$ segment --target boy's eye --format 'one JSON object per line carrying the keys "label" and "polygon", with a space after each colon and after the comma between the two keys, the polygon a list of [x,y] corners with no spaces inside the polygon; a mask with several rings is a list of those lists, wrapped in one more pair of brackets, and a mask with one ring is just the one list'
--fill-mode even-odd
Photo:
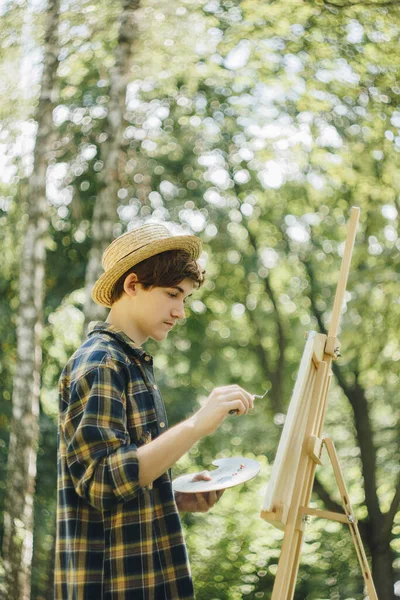
{"label": "boy's eye", "polygon": [[[175,293],[168,292],[168,295],[173,298],[177,298],[179,296],[177,295],[179,294]],[[187,305],[188,301],[188,298],[184,298],[183,303],[185,305]]]}

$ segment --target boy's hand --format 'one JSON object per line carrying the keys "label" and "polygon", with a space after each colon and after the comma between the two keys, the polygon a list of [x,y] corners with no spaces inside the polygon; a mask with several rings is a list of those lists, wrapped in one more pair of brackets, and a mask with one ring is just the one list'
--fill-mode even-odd
{"label": "boy's hand", "polygon": [[[220,490],[218,491],[214,491],[199,493],[189,493],[175,492],[175,501],[180,512],[208,512],[221,497],[225,490]],[[197,474],[191,481],[210,480],[211,478],[207,470]]]}
{"label": "boy's hand", "polygon": [[204,405],[192,418],[197,429],[202,437],[213,433],[222,423],[228,415],[230,410],[237,410],[239,416],[247,413],[250,408],[254,408],[254,396],[239,386],[237,385],[231,385],[216,388],[212,391]]}

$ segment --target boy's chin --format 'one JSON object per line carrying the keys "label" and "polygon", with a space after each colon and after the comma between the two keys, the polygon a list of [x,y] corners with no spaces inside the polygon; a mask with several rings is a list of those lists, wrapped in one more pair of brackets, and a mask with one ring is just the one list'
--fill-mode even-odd
{"label": "boy's chin", "polygon": [[168,335],[169,332],[167,331],[165,332],[155,332],[149,336],[153,341],[160,342],[166,339]]}

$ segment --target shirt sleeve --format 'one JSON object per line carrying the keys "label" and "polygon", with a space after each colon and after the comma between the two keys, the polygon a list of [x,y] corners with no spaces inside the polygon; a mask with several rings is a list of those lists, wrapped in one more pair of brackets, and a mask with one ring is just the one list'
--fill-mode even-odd
{"label": "shirt sleeve", "polygon": [[117,502],[126,502],[136,497],[141,490],[139,483],[139,465],[136,445],[132,444],[127,428],[126,407],[126,398],[123,379],[115,366],[102,364],[84,374],[77,380],[71,383],[69,404],[61,419],[66,446],[66,461],[77,493],[94,507],[101,510],[111,509]]}

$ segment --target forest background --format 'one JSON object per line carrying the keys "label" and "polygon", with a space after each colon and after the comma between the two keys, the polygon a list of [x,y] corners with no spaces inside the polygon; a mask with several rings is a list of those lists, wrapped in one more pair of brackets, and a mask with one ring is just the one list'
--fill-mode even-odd
{"label": "forest background", "polygon": [[[92,304],[88,291],[101,270],[101,252],[116,235],[148,221],[165,222],[173,232],[193,232],[203,239],[207,281],[188,306],[188,316],[162,345],[145,344],[154,360],[171,425],[192,414],[215,386],[236,382],[255,393],[272,388],[253,414],[241,419],[228,418],[218,432],[200,442],[175,466],[174,475],[211,467],[213,458],[240,455],[258,459],[262,466],[261,474],[249,483],[227,491],[211,513],[183,516],[198,600],[270,598],[283,533],[258,518],[307,330],[325,331],[330,315],[351,205],[361,206],[361,219],[352,264],[340,336],[343,357],[335,365],[325,429],[335,440],[381,600],[400,596],[399,335],[400,87],[398,49],[400,18],[398,2],[206,0],[124,0],[120,3],[88,0],[3,0],[0,4],[0,352],[0,534],[1,540],[0,595],[14,600],[52,600],[56,492],[57,380],[66,361],[83,339],[88,322],[107,315]],[[314,520],[307,527],[295,600],[357,600],[364,597],[362,579],[348,532],[340,524]],[[312,505],[337,511],[339,499],[329,467],[319,468]]]}

